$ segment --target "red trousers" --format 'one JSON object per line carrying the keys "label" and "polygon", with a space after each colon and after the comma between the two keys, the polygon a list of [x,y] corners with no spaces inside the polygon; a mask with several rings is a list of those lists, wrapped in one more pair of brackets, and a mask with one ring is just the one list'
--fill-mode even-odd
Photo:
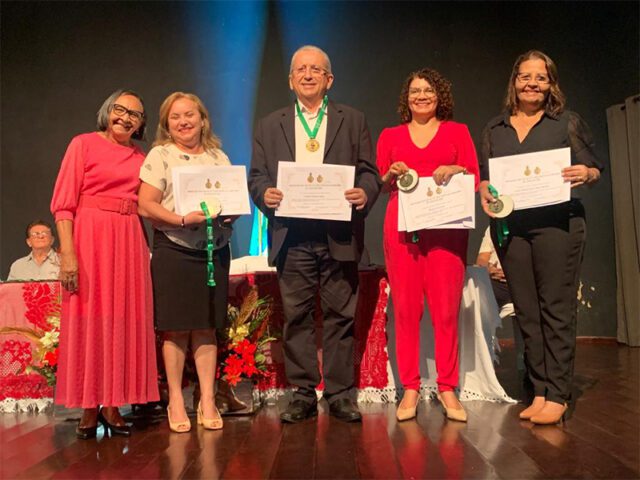
{"label": "red trousers", "polygon": [[438,389],[443,392],[457,388],[459,375],[458,332],[458,318],[465,272],[468,232],[464,230],[423,230],[419,232],[419,242],[411,243],[412,233],[397,232],[397,228],[385,228],[384,243],[385,260],[390,283],[395,318],[396,354],[400,379],[405,389],[420,389],[420,321],[423,316],[425,295],[433,325]]}

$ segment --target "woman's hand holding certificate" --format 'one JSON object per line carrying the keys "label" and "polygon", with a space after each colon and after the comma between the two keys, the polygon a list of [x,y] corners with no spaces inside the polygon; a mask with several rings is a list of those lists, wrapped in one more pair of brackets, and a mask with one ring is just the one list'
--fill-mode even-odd
{"label": "woman's hand holding certificate", "polygon": [[[183,215],[190,211],[200,210],[201,201],[210,202],[215,206],[216,213],[226,216],[250,214],[250,208],[246,177],[246,168],[242,166],[215,166],[196,165],[172,168],[173,191],[176,213]],[[210,214],[214,217],[214,210]]]}
{"label": "woman's hand holding certificate", "polygon": [[489,159],[490,178],[491,183],[500,194],[508,196],[513,200],[515,210],[519,210],[561,203],[569,201],[571,184],[563,178],[563,170],[571,166],[570,148],[565,148]]}
{"label": "woman's hand holding certificate", "polygon": [[470,175],[454,175],[446,185],[438,185],[433,177],[421,177],[415,189],[409,192],[399,191],[399,231],[406,231],[411,232],[428,228],[474,228],[474,177]]}

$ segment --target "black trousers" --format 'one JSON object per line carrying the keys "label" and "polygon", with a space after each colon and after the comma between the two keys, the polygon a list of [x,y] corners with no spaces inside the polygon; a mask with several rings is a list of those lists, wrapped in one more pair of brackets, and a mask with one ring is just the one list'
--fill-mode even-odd
{"label": "black trousers", "polygon": [[508,288],[507,283],[496,280],[492,278],[491,281],[492,289],[497,303],[499,308],[501,308],[505,305],[513,302],[512,301]]}
{"label": "black trousers", "polygon": [[357,304],[358,284],[358,271],[356,262],[340,262],[331,258],[326,240],[326,234],[320,229],[311,227],[305,230],[289,231],[290,236],[278,257],[277,268],[285,321],[283,336],[284,340],[285,370],[288,382],[298,387],[294,397],[309,402],[316,402],[315,389],[321,380],[318,362],[314,313],[316,305],[316,296],[319,290],[323,318],[322,343],[323,374],[325,386],[324,395],[329,402],[350,397],[354,382],[353,340],[354,332],[354,318]]}
{"label": "black trousers", "polygon": [[[570,399],[575,353],[577,292],[580,270],[586,238],[586,225],[583,206],[578,200],[562,204],[513,212],[508,218],[509,235],[507,243],[497,250],[503,267],[525,344],[525,362],[536,396],[544,396],[547,400],[562,403]],[[492,234],[494,245],[498,245],[495,226],[493,221]]]}

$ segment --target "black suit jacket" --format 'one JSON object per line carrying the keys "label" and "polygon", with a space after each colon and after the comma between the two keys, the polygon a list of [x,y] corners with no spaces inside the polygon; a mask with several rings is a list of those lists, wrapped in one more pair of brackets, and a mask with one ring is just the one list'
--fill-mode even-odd
{"label": "black suit jacket", "polygon": [[[364,219],[376,200],[380,190],[381,182],[374,162],[371,138],[364,114],[348,106],[329,102],[328,108],[326,142],[324,153],[324,164],[351,165],[356,166],[355,179],[355,187],[363,188],[368,198],[365,208],[359,211],[354,208],[351,222],[325,221],[328,239],[328,244],[332,258],[341,261],[359,261],[364,247]],[[293,104],[274,112],[259,121],[255,131],[251,166],[249,174],[249,188],[254,203],[268,217],[270,242],[269,263],[273,266],[284,244],[289,226],[297,219],[274,216],[274,210],[266,207],[263,200],[265,189],[276,186],[278,161],[295,161],[295,116],[294,105]]]}

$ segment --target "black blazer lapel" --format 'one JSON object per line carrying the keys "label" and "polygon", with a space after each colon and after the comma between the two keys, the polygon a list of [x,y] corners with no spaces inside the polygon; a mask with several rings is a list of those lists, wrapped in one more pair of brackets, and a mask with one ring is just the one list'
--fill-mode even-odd
{"label": "black blazer lapel", "polygon": [[344,119],[344,116],[342,111],[336,108],[333,102],[329,102],[328,106],[328,110],[326,140],[326,146],[324,152],[324,156],[326,160],[329,150],[333,144],[337,134],[341,126]]}
{"label": "black blazer lapel", "polygon": [[286,141],[290,155],[290,161],[295,161],[295,129],[294,118],[292,114],[292,109],[288,109],[283,112],[280,121],[280,125]]}

